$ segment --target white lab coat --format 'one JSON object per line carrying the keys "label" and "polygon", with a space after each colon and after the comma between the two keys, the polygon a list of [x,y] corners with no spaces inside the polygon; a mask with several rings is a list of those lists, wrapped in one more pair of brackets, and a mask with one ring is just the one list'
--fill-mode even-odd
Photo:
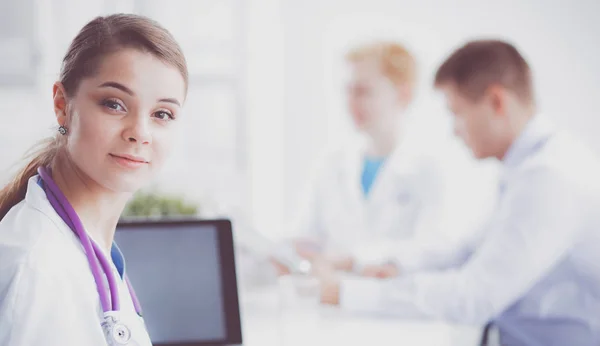
{"label": "white lab coat", "polygon": [[[366,145],[362,139],[353,138],[350,142],[326,154],[320,162],[310,182],[299,219],[295,223],[295,236],[314,238],[325,245],[326,251],[354,256],[358,267],[370,264],[379,264],[394,257],[399,244],[427,243],[429,238],[446,239],[448,245],[468,242],[476,237],[480,222],[489,214],[495,195],[496,168],[477,166],[473,160],[453,142],[448,142],[448,148],[438,148],[438,153],[428,153],[406,142],[398,146],[380,169],[369,194],[365,196],[362,189],[361,180]],[[414,261],[413,270],[449,265],[442,256],[431,254],[436,261]]]}
{"label": "white lab coat", "polygon": [[513,144],[503,162],[504,170],[500,185],[500,196],[496,210],[479,245],[463,265],[441,272],[421,272],[391,280],[375,280],[360,278],[345,278],[341,285],[341,305],[348,310],[389,314],[410,318],[425,317],[450,320],[455,322],[482,325],[492,320],[499,329],[502,343],[508,345],[600,345],[600,339],[600,222],[600,164],[597,156],[573,137],[560,132],[544,117],[536,116]]}
{"label": "white lab coat", "polygon": [[[97,289],[83,249],[77,237],[52,208],[43,190],[37,183],[38,176],[30,179],[25,200],[14,207],[0,222],[0,345],[22,346],[37,345],[57,346],[72,345],[103,346],[107,345],[101,326],[103,314]],[[120,278],[113,264],[113,271],[118,283],[121,300],[121,318],[131,330],[132,338],[129,345],[145,346],[151,344],[142,319],[136,313],[126,285]]]}

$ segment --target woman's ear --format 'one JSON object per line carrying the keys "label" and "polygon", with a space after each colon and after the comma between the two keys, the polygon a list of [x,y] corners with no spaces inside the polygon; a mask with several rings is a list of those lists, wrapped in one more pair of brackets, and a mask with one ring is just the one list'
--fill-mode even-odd
{"label": "woman's ear", "polygon": [[59,126],[65,126],[67,122],[67,98],[66,93],[64,87],[61,82],[55,82],[53,86],[53,101],[55,114],[58,122]]}

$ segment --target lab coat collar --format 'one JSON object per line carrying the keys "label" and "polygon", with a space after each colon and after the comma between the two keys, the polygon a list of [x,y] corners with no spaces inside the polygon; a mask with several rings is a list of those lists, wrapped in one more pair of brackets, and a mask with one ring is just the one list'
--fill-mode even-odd
{"label": "lab coat collar", "polygon": [[366,154],[367,142],[363,139],[359,139],[352,144],[347,152],[343,171],[341,172],[344,177],[346,189],[349,193],[349,203],[357,203],[356,207],[360,210],[362,209],[361,204],[367,200],[378,200],[378,196],[380,196],[384,187],[388,186],[388,181],[393,180],[401,180],[406,177],[413,176],[418,173],[418,169],[415,160],[414,148],[410,148],[404,140],[399,140],[392,152],[385,158],[385,162],[381,168],[369,194],[365,197],[360,183]]}
{"label": "lab coat collar", "polygon": [[505,169],[509,169],[517,166],[523,162],[530,154],[538,149],[556,130],[554,126],[548,119],[541,115],[534,115],[529,121],[521,133],[510,147],[502,162]]}
{"label": "lab coat collar", "polygon": [[[59,230],[79,246],[80,246],[83,253],[83,246],[77,236],[56,212],[50,203],[44,190],[40,184],[40,175],[36,175],[29,179],[25,198],[25,202],[35,209],[41,212],[52,220],[54,224],[58,226]],[[126,266],[124,257],[117,245],[113,241],[113,245],[109,254],[102,248],[100,249],[107,258],[111,258],[112,267],[113,271],[122,277],[126,271]],[[95,239],[89,234],[91,240],[95,242]]]}
{"label": "lab coat collar", "polygon": [[[415,155],[414,150],[410,150],[408,143],[401,137],[392,151],[388,156],[384,158],[385,162],[380,173],[386,175],[391,173],[395,175],[408,173],[413,168],[411,164],[413,155]],[[358,186],[360,185],[360,177],[366,156],[367,148],[367,142],[364,138],[360,138],[357,142],[356,146],[351,150],[352,154],[347,167],[348,172],[354,172],[355,174],[351,178],[352,183]]]}
{"label": "lab coat collar", "polygon": [[[53,219],[53,221],[57,221],[53,217],[56,213],[52,207],[47,197],[45,192],[40,184],[40,179],[41,179],[39,175],[35,175],[29,179],[25,198],[25,202],[30,205],[34,208],[40,211],[44,214],[47,215]],[[62,225],[62,219],[56,215],[58,219],[60,219]]]}
{"label": "lab coat collar", "polygon": [[40,175],[35,175],[29,179],[25,199],[25,203],[37,210],[49,218],[56,227],[59,232],[71,240],[75,244],[81,247],[83,252],[83,247],[75,234],[56,212],[50,203],[43,188],[40,184]]}

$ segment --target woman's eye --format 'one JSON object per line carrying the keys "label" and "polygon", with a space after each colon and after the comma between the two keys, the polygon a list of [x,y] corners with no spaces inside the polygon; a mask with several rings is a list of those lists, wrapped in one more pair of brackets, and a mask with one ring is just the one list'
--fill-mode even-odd
{"label": "woman's eye", "polygon": [[173,120],[174,118],[174,117],[170,112],[164,111],[158,111],[154,113],[154,115],[155,117],[161,120]]}
{"label": "woman's eye", "polygon": [[102,103],[103,106],[108,108],[112,110],[119,111],[125,111],[125,108],[118,102],[114,100],[104,100]]}

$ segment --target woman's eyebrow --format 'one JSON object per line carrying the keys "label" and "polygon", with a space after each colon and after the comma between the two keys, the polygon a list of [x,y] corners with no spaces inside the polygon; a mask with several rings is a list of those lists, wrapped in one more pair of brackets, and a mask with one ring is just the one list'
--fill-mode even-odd
{"label": "woman's eyebrow", "polygon": [[162,98],[164,99],[159,99],[158,102],[163,102],[170,103],[174,104],[178,106],[181,106],[180,102],[174,98]]}
{"label": "woman's eyebrow", "polygon": [[112,81],[108,81],[98,86],[101,88],[115,88],[120,90],[130,95],[130,96],[134,96],[135,94],[132,90],[124,85],[117,82]]}

